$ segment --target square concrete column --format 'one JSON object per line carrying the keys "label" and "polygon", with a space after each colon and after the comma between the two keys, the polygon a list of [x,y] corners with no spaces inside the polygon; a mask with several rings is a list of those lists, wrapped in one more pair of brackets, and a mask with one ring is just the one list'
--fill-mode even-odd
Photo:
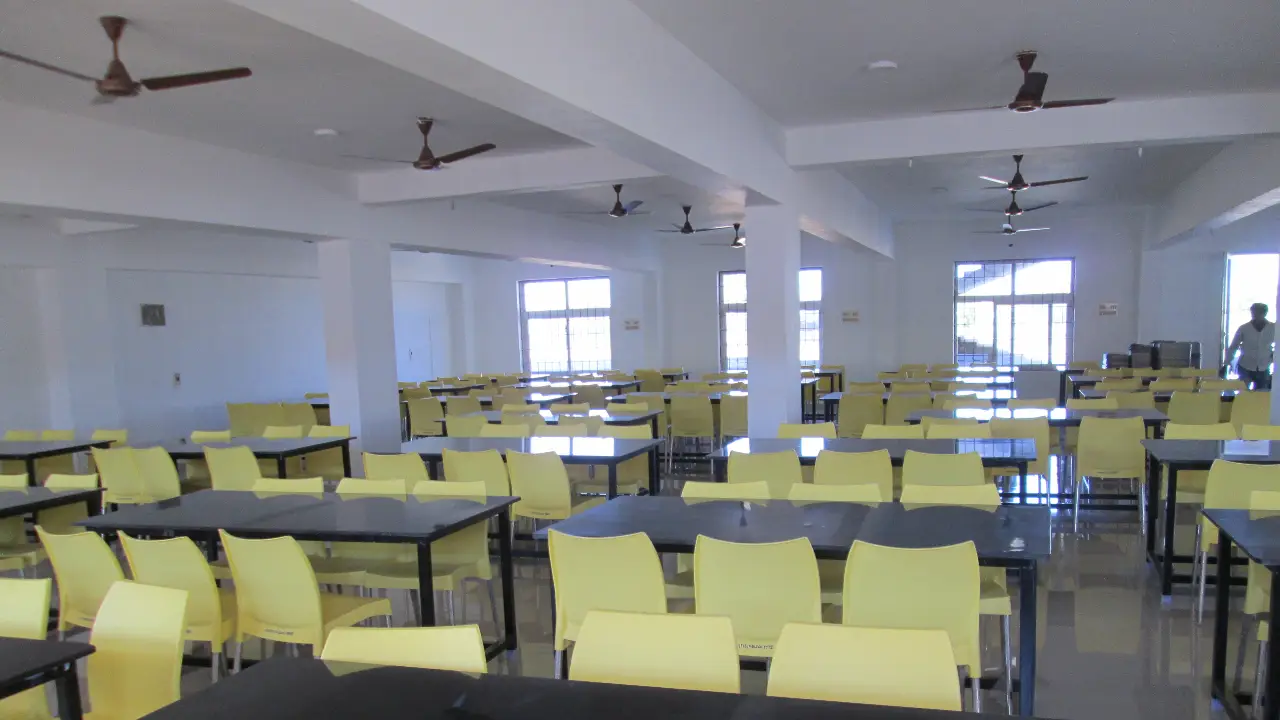
{"label": "square concrete column", "polygon": [[99,428],[121,428],[121,418],[107,284],[107,271],[98,264],[67,258],[57,267],[40,269],[37,274],[38,305],[42,329],[42,348],[47,375],[50,406],[50,428],[75,430],[86,435]]}
{"label": "square concrete column", "polygon": [[[1280,388],[1275,388],[1275,379],[1273,376],[1273,390],[1271,396],[1271,411],[1270,420],[1273,425],[1280,424]],[[1275,303],[1271,305],[1268,319],[1274,321],[1280,317],[1280,286],[1277,289],[1277,299]],[[1230,333],[1234,333],[1234,329],[1230,329]]]}
{"label": "square concrete column", "polygon": [[399,401],[397,384],[389,244],[378,241],[336,239],[318,243],[320,281],[321,285],[331,422],[336,425],[350,425],[352,434],[359,438],[353,445],[358,449],[381,453],[399,452],[401,440]]}
{"label": "square concrete column", "polygon": [[749,430],[754,437],[774,437],[779,424],[785,422],[800,422],[799,302],[798,275],[800,268],[800,234],[798,213],[792,208],[784,206],[761,206],[746,208],[744,228],[747,237],[746,264],[748,315]]}

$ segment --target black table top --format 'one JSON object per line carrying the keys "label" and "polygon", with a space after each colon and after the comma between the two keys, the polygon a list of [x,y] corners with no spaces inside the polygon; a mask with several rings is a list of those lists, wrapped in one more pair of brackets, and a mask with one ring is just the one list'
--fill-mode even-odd
{"label": "black table top", "polygon": [[213,448],[248,447],[256,457],[265,458],[289,457],[342,446],[349,443],[354,437],[282,439],[268,439],[256,437],[239,437],[227,443],[207,443],[203,444],[183,443],[166,443],[161,446],[176,460],[203,459],[203,448],[208,447]]}
{"label": "black table top", "polygon": [[[586,413],[593,417],[601,419],[605,424],[624,425],[633,425],[648,424],[653,418],[662,414],[662,410],[647,411],[642,413],[611,413],[606,410],[594,409]],[[502,422],[503,416],[509,414],[501,411],[482,411],[479,415],[483,416],[490,424],[498,424]],[[548,410],[543,410],[539,413],[543,418],[547,424],[558,424],[562,415],[553,413]],[[447,418],[441,418],[436,422],[446,422]],[[565,414],[581,416],[582,413]]]}
{"label": "black table top", "polygon": [[863,439],[842,438],[836,439],[811,438],[795,439],[767,438],[741,438],[707,455],[714,461],[726,459],[732,453],[769,452],[781,452],[789,450],[796,452],[802,464],[813,464],[818,454],[824,450],[839,452],[864,452],[887,449],[894,464],[900,465],[907,450],[937,454],[976,452],[982,457],[984,465],[999,466],[1020,462],[1034,462],[1037,457],[1034,440],[1026,439],[919,440]]}
{"label": "black table top", "polygon": [[92,645],[81,642],[66,642],[0,637],[0,697],[8,693],[4,690],[12,685],[21,689],[29,686],[28,679],[33,675],[42,674],[93,653],[95,649]]}
{"label": "black table top", "polygon": [[[991,390],[986,390],[931,391],[929,395],[953,395],[958,398],[991,400],[998,404],[1017,397],[1017,391],[1009,389],[1003,389]],[[876,393],[858,393],[832,392],[820,396],[820,400],[829,403],[838,403],[846,394],[853,395],[863,395]],[[880,393],[882,400],[887,401],[894,394],[889,392]],[[902,392],[897,395],[907,395]],[[922,396],[927,393],[917,393]]]}
{"label": "black table top", "polygon": [[1233,509],[1207,509],[1202,511],[1206,518],[1229,536],[1250,558],[1274,571],[1280,568],[1280,512],[1272,511],[1256,511]]}
{"label": "black table top", "polygon": [[110,445],[110,441],[71,440],[73,441],[0,441],[0,460],[22,460],[54,456],[86,451],[93,447],[106,447]]}
{"label": "black table top", "polygon": [[1149,439],[1142,442],[1151,457],[1157,462],[1190,467],[1209,467],[1215,459],[1222,459],[1237,463],[1269,464],[1280,463],[1280,442],[1259,441],[1171,440],[1159,440]]}
{"label": "black table top", "polygon": [[[1133,378],[1128,377],[1116,378],[1086,375],[1068,376],[1068,381],[1080,386],[1095,385],[1109,379],[1116,380],[1128,380]],[[1155,380],[1161,378],[1153,377],[1141,377],[1142,385],[1148,385]]]}
{"label": "black table top", "polygon": [[258,536],[290,535],[303,539],[355,539],[378,542],[419,542],[435,540],[480,519],[494,516],[519,499],[512,497],[489,497],[484,502],[462,499],[419,499],[412,495],[404,499],[396,497],[370,497],[346,498],[333,493],[260,495],[254,492],[205,490],[152,504],[132,506],[81,521],[76,524],[95,530],[152,532],[167,530],[183,533],[216,533],[220,528],[235,534]]}
{"label": "black table top", "polygon": [[1074,410],[1063,408],[1055,408],[1051,410],[1028,408],[1011,410],[1007,409],[993,409],[920,410],[909,413],[906,419],[908,423],[919,423],[923,417],[954,418],[970,418],[985,422],[994,418],[1048,418],[1050,427],[1078,427],[1084,417],[1117,418],[1139,417],[1143,419],[1144,424],[1154,426],[1167,421],[1169,417],[1160,411],[1148,409],[1094,410]]}
{"label": "black table top", "polygon": [[504,454],[509,451],[530,453],[555,452],[567,463],[604,464],[619,462],[648,452],[653,448],[662,444],[662,440],[622,439],[591,437],[476,438],[442,437],[438,438],[420,438],[402,444],[402,452],[418,454],[426,459],[440,460],[444,449],[463,451],[478,451],[494,449]]}
{"label": "black table top", "polygon": [[52,490],[42,487],[32,487],[21,489],[0,489],[0,518],[27,514],[48,508],[95,500],[102,492],[101,488],[78,490]]}
{"label": "black table top", "polygon": [[[1077,394],[1081,397],[1087,399],[1105,399],[1111,391],[1092,388],[1083,388]],[[1166,390],[1160,391],[1151,391],[1156,402],[1168,402],[1171,398],[1174,391]],[[1224,390],[1219,392],[1223,401],[1233,401],[1239,391],[1233,390]],[[1198,391],[1202,393],[1205,391]]]}
{"label": "black table top", "polygon": [[654,718],[704,720],[962,720],[959,712],[913,709],[789,699],[752,695],[692,691],[492,674],[476,676],[443,671],[398,667],[374,667],[309,659],[272,658],[225,679],[147,717],[151,720],[295,720],[370,718],[429,720],[516,720],[556,718],[560,720],[650,720]]}
{"label": "black table top", "polygon": [[535,381],[522,383],[512,386],[519,389],[554,389],[567,390],[574,386],[594,385],[606,390],[623,388],[640,385],[640,381],[636,380],[601,380],[552,381]]}
{"label": "black table top", "polygon": [[[846,503],[794,503],[775,499],[765,502],[713,501],[672,497],[624,496],[549,526],[558,531],[582,537],[607,537],[639,532],[647,533],[658,552],[690,552],[700,534],[732,542],[761,543],[808,537],[820,559],[844,559],[855,539],[895,547],[924,548],[973,541],[984,564],[1011,565],[1031,563],[1050,555],[1050,517],[1047,508],[1006,505],[991,509],[955,506],[907,506],[897,503],[862,504]],[[537,539],[545,539],[547,528],[535,532]]]}
{"label": "black table top", "polygon": [[897,383],[909,384],[914,383],[931,383],[940,382],[1005,386],[1011,386],[1014,382],[1012,375],[995,375],[962,374],[953,376],[938,376],[903,378],[887,378],[879,381],[886,385]]}
{"label": "black table top", "polygon": [[[531,404],[537,404],[542,405],[566,402],[570,402],[576,393],[572,392],[558,393],[539,393],[535,392],[527,396],[526,400]],[[482,404],[492,404],[494,397],[486,395],[475,397]]]}

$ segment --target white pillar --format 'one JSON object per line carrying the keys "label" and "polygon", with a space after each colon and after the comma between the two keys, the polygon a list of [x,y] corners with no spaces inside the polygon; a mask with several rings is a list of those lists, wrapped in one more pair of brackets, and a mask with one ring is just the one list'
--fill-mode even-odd
{"label": "white pillar", "polygon": [[37,274],[38,303],[42,328],[42,349],[46,368],[50,406],[50,428],[75,430],[86,435],[99,428],[121,428],[121,413],[117,385],[106,270],[95,263],[67,258],[59,267],[40,269]]}
{"label": "white pillar", "polygon": [[800,390],[798,273],[800,269],[800,234],[798,214],[793,208],[775,205],[746,208],[744,228],[747,238],[746,261],[748,316],[749,427],[751,434],[760,437],[774,437],[780,423],[801,421]]}
{"label": "white pillar", "polygon": [[401,439],[397,383],[389,243],[378,241],[335,239],[318,243],[331,421],[337,425],[350,424],[352,434],[359,438],[352,448],[383,453],[399,452]]}
{"label": "white pillar", "polygon": [[[1273,377],[1273,390],[1271,396],[1271,409],[1270,420],[1272,425],[1280,425],[1280,388],[1275,388],[1275,377]],[[1277,302],[1271,305],[1269,317],[1273,322],[1280,317],[1280,287],[1277,287]],[[1235,332],[1232,328],[1231,332]]]}

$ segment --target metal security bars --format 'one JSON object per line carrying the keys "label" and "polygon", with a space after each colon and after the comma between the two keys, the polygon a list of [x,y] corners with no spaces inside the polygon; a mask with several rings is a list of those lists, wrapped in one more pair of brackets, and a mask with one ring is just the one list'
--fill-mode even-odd
{"label": "metal security bars", "polygon": [[610,319],[611,291],[609,278],[583,278],[579,279],[526,281],[520,283],[521,340],[524,369],[529,372],[582,372],[611,369],[611,342]]}
{"label": "metal security bars", "polygon": [[1069,259],[962,262],[955,263],[954,310],[954,361],[962,365],[1011,365],[1023,367],[1062,365],[1071,362],[1074,334],[1074,261]]}
{"label": "metal security bars", "polygon": [[[719,273],[720,364],[723,371],[747,370],[747,302],[746,273],[741,271]],[[799,274],[799,333],[799,352],[801,364],[820,364],[822,337],[822,270],[818,268],[802,269]]]}

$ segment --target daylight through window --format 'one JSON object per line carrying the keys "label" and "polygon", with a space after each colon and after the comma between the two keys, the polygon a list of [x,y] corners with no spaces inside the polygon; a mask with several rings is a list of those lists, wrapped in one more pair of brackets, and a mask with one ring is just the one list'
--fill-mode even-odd
{"label": "daylight through window", "polygon": [[530,372],[576,372],[611,369],[610,307],[611,293],[609,278],[583,278],[566,280],[524,281],[520,283],[521,333],[524,369]]}

